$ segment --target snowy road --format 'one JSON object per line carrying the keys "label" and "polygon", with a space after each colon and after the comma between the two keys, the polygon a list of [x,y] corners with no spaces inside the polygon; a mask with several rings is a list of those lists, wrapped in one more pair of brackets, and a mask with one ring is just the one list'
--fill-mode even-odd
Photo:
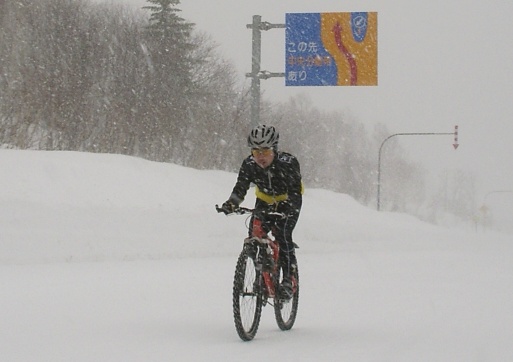
{"label": "snowy road", "polygon": [[215,213],[213,206],[228,196],[236,175],[217,171],[202,171],[115,155],[96,155],[65,152],[1,151],[0,162],[7,171],[0,174],[0,349],[2,362],[35,361],[51,362],[212,361],[320,361],[463,362],[474,361],[500,362],[513,360],[513,239],[511,235],[439,228],[406,215],[376,211],[360,205],[347,195],[306,188],[303,211],[296,231],[301,285],[299,313],[293,330],[284,333],[277,328],[272,308],[266,306],[257,336],[252,342],[240,342],[234,327],[231,304],[232,281],[236,260],[245,233],[244,217],[227,217]]}
{"label": "snowy road", "polygon": [[361,361],[504,361],[513,358],[511,339],[513,285],[511,281],[511,256],[506,257],[499,252],[485,255],[460,251],[455,252],[409,252],[361,254],[347,253],[301,255],[301,285],[300,310],[296,325],[290,332],[282,332],[277,328],[271,307],[265,307],[257,339],[248,343],[240,342],[234,328],[231,307],[231,285],[235,258],[217,258],[147,261],[45,264],[1,267],[2,303],[2,359],[7,361],[149,361],[191,360],[261,361],[264,355],[280,356],[280,360],[325,361],[338,360]]}

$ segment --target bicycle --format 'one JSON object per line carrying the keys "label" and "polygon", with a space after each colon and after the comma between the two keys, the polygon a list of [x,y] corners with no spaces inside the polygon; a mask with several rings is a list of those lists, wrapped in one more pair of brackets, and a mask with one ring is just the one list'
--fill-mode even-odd
{"label": "bicycle", "polygon": [[[264,230],[261,220],[253,209],[239,207],[233,212],[238,215],[255,214],[253,221],[253,236],[244,239],[243,248],[238,258],[235,271],[233,286],[233,313],[236,330],[240,338],[244,341],[250,341],[255,337],[260,323],[262,308],[268,304],[273,306],[275,317],[278,327],[282,330],[289,330],[293,327],[297,315],[299,299],[299,276],[297,264],[292,274],[293,294],[290,299],[285,299],[280,296],[280,283],[282,279],[282,269],[279,265],[279,245],[272,235],[272,231],[269,233]],[[287,216],[281,213],[261,211],[268,218],[282,218]],[[217,212],[225,212],[220,208],[216,205]]]}

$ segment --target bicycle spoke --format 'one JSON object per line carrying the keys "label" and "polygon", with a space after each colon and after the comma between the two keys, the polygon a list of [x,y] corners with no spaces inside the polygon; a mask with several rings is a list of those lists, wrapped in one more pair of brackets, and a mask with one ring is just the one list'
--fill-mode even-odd
{"label": "bicycle spoke", "polygon": [[257,276],[256,269],[252,259],[248,257],[244,250],[239,257],[234,280],[233,297],[233,303],[234,319],[237,331],[241,339],[248,341],[254,338],[257,331],[260,319],[262,306],[262,297],[255,288],[255,283]]}
{"label": "bicycle spoke", "polygon": [[[296,317],[298,308],[299,296],[299,275],[297,269],[294,276],[294,294],[290,300],[281,300],[277,297],[274,304],[275,316],[278,325],[280,329],[285,330],[291,329],[295,322]],[[281,273],[281,268],[277,279],[279,282]]]}

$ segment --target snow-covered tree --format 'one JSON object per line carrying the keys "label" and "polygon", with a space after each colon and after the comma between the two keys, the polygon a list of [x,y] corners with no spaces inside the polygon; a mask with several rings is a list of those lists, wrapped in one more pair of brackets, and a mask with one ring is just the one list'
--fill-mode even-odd
{"label": "snow-covered tree", "polygon": [[193,28],[193,24],[186,21],[177,14],[181,11],[176,7],[180,4],[180,0],[147,0],[149,5],[142,8],[150,11],[150,17],[146,29],[143,47],[152,71],[151,77],[146,80],[148,94],[147,97],[152,99],[152,104],[159,104],[158,109],[151,109],[145,121],[149,140],[164,133],[171,136],[164,141],[168,143],[170,157],[182,152],[184,144],[184,134],[188,126],[188,116],[191,106],[191,97],[195,89],[192,70],[197,59],[193,59],[192,54],[195,46],[191,38],[191,32]]}

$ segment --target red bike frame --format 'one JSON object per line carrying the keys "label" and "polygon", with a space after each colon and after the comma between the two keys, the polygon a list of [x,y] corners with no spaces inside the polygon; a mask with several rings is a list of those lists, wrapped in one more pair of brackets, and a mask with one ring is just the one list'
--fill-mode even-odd
{"label": "red bike frame", "polygon": [[274,284],[272,275],[277,275],[279,264],[279,244],[265,232],[262,225],[262,221],[257,218],[253,218],[253,226],[252,230],[253,236],[266,241],[266,244],[270,247],[271,255],[273,259],[273,267],[271,272],[267,271],[263,271],[262,274],[268,297],[274,298],[276,294],[275,282]]}

